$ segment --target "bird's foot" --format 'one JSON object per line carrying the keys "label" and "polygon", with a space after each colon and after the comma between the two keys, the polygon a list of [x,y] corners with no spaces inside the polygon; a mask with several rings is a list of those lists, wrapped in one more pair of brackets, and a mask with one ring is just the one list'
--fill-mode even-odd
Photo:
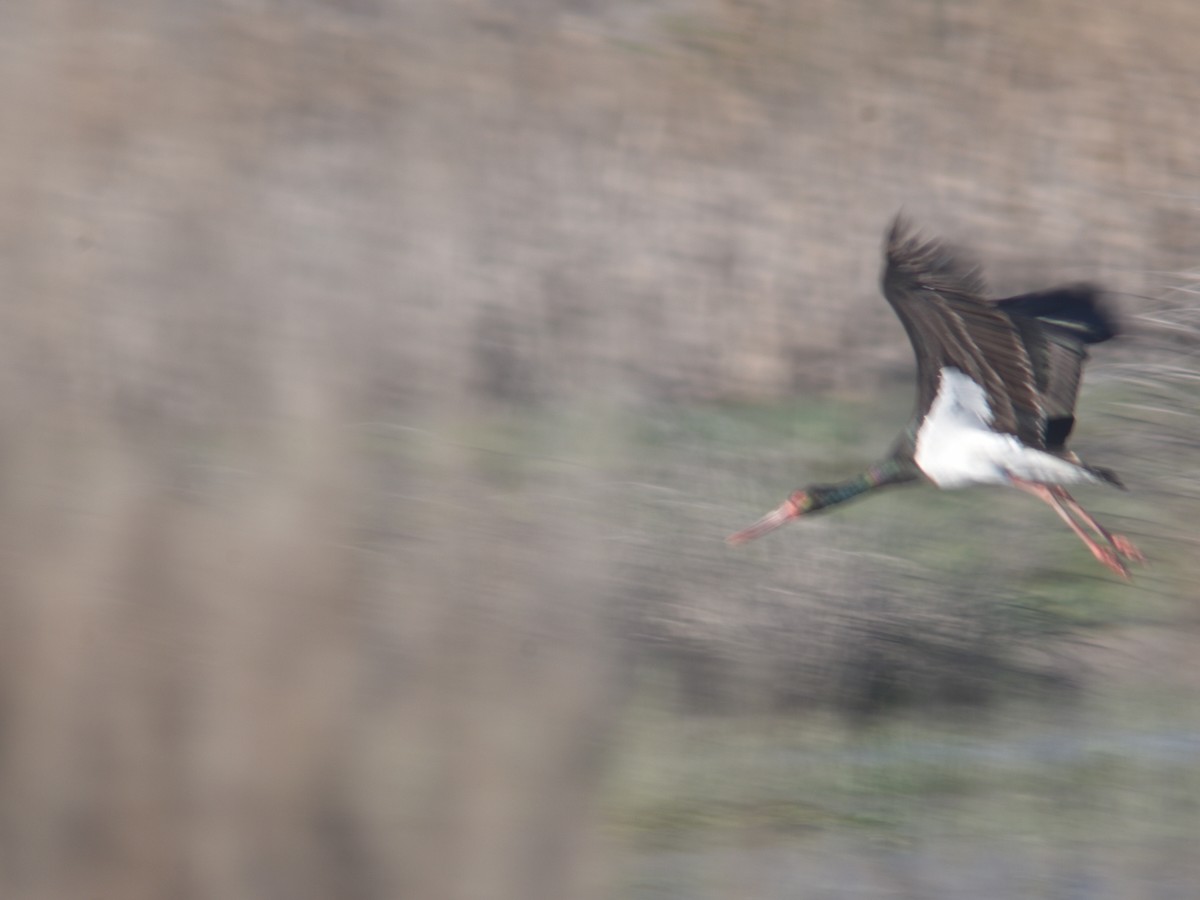
{"label": "bird's foot", "polygon": [[1145,555],[1129,539],[1122,535],[1117,535],[1113,534],[1111,538],[1111,543],[1117,554],[1125,559],[1135,563],[1143,564],[1147,561]]}
{"label": "bird's foot", "polygon": [[1126,580],[1130,580],[1130,571],[1121,558],[1117,551],[1111,548],[1098,545],[1093,545],[1091,549],[1096,559],[1116,574]]}

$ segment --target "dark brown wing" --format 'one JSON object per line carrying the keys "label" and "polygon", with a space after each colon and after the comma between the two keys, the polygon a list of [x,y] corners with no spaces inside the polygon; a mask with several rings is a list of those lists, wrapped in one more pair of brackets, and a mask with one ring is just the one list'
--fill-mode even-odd
{"label": "dark brown wing", "polygon": [[1033,366],[1037,390],[1046,418],[1044,432],[1046,449],[1061,452],[1074,424],[1074,411],[1084,364],[1088,356],[1085,345],[1109,340],[1117,334],[1116,322],[1102,303],[1099,289],[1089,284],[1076,284],[994,301],[995,305],[1009,315],[1018,329]]}
{"label": "dark brown wing", "polygon": [[888,235],[882,284],[885,296],[906,329],[916,355],[918,371],[918,417],[926,414],[937,392],[941,368],[957,368],[984,388],[993,417],[992,428],[1015,435],[1026,445],[1042,448],[1044,419],[1029,355],[1011,317],[983,298],[983,284],[978,269],[939,241],[921,239],[901,217],[897,217]]}

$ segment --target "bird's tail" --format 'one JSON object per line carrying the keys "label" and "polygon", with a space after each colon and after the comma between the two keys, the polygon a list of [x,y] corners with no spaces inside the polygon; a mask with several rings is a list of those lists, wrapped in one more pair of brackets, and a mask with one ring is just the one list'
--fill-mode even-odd
{"label": "bird's tail", "polygon": [[1048,326],[1066,331],[1085,344],[1105,342],[1119,333],[1114,317],[1100,301],[1100,291],[1094,286],[1081,284],[1021,295],[996,301],[996,305],[1010,315],[1035,319]]}
{"label": "bird's tail", "polygon": [[1104,482],[1112,485],[1122,490],[1126,490],[1126,487],[1120,478],[1113,470],[1106,468],[1087,465],[1083,467],[1091,474],[1095,476]]}

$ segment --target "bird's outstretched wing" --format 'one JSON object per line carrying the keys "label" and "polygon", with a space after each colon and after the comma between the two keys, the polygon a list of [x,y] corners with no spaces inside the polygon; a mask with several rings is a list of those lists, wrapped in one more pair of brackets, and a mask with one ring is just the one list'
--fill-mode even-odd
{"label": "bird's outstretched wing", "polygon": [[888,234],[882,283],[883,293],[905,328],[914,349],[918,371],[918,418],[926,414],[937,392],[942,367],[956,367],[984,389],[993,417],[991,427],[998,431],[1015,435],[1030,447],[1042,447],[1044,421],[1031,362],[1020,333],[1009,316],[983,297],[983,283],[977,267],[941,242],[917,236],[907,221],[898,215]]}
{"label": "bird's outstretched wing", "polygon": [[1011,317],[1019,331],[1033,368],[1039,397],[1046,417],[1044,431],[1046,450],[1061,452],[1074,424],[1074,411],[1084,363],[1088,356],[1085,345],[1104,342],[1118,335],[1117,323],[1102,301],[1101,291],[1093,285],[1075,284],[994,301],[995,306]]}

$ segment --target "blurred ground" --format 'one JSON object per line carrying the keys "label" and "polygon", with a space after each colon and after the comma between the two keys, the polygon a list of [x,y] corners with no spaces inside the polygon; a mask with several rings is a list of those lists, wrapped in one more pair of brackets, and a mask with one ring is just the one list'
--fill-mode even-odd
{"label": "blurred ground", "polygon": [[[120,4],[57,0],[0,7],[0,210],[0,423],[0,896],[58,898],[746,896],[745,871],[778,872],[777,894],[808,881],[829,896],[958,896],[997,840],[1039,841],[1062,824],[1050,814],[991,815],[1016,801],[986,761],[954,776],[970,816],[999,824],[945,844],[959,820],[921,817],[950,765],[918,749],[922,778],[889,795],[891,768],[833,771],[868,808],[803,776],[813,743],[853,755],[879,720],[914,730],[951,708],[950,735],[985,747],[1004,742],[983,712],[1013,702],[1080,716],[1074,742],[1096,734],[1188,735],[1195,601],[1196,294],[1200,13],[1189,2],[812,2],[372,0],[136,0]],[[1141,540],[1156,564],[1130,588],[1110,583],[1056,523],[1020,498],[899,492],[734,555],[719,540],[795,485],[868,462],[907,415],[910,349],[876,288],[882,228],[898,208],[977,249],[997,293],[1086,277],[1112,287],[1131,334],[1094,354],[1078,449],[1127,476],[1129,495],[1097,495],[1096,509]],[[1184,875],[1152,880],[1155,859],[1187,874],[1183,837],[1196,819],[1195,755],[1165,762],[1120,739],[1114,776],[1086,752],[1024,774],[1115,825],[1002,857],[1023,897],[1183,896]],[[853,879],[884,797],[886,841],[922,843],[921,881]],[[763,790],[792,785],[782,816],[758,812],[754,754],[705,753],[693,728],[763,737],[777,766]],[[655,857],[656,827],[682,805],[695,844]],[[700,774],[640,792],[641,777],[690,754]],[[694,853],[711,848],[730,864],[692,884]],[[1070,856],[1084,875],[1021,882]],[[904,872],[904,853],[869,858]]]}

